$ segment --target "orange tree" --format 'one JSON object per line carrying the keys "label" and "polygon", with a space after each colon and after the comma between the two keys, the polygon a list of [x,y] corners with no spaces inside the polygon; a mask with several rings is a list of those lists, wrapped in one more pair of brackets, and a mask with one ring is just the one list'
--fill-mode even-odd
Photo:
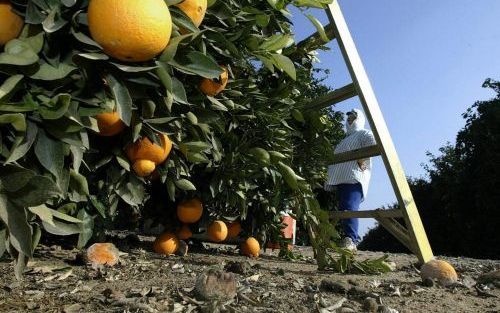
{"label": "orange tree", "polygon": [[[27,259],[31,257],[43,231],[57,235],[78,235],[78,247],[83,247],[97,231],[109,226],[117,212],[128,206],[139,213],[150,197],[157,197],[156,206],[173,208],[181,200],[201,198],[205,207],[205,219],[227,218],[254,219],[256,228],[246,227],[246,232],[257,235],[263,241],[283,207],[295,207],[297,216],[307,225],[321,267],[332,265],[324,252],[335,234],[314,196],[307,172],[295,167],[294,158],[298,153],[295,139],[308,130],[307,139],[325,136],[323,127],[304,127],[305,123],[313,125],[325,124],[321,114],[302,113],[304,102],[300,91],[313,75],[311,63],[316,57],[309,51],[322,45],[314,42],[305,49],[298,49],[293,38],[287,5],[322,7],[327,0],[262,1],[248,0],[211,1],[197,0],[89,0],[19,0],[14,2],[0,1],[24,22],[22,30],[18,18],[0,19],[0,28],[16,26],[6,37],[0,56],[0,256],[6,249],[16,260],[16,274],[20,275]],[[332,264],[342,271],[351,259],[344,255],[343,261]]]}

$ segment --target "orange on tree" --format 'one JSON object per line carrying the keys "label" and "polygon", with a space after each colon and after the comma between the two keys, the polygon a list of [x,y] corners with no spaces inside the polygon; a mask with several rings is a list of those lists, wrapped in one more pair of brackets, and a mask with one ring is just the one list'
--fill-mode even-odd
{"label": "orange on tree", "polygon": [[203,207],[201,201],[196,198],[192,198],[194,199],[187,200],[180,203],[177,207],[177,215],[180,221],[188,224],[197,222],[201,218],[203,211]]}
{"label": "orange on tree", "polygon": [[217,220],[210,224],[207,230],[208,236],[210,241],[219,242],[223,241],[227,238],[228,232],[228,230],[226,225],[223,221]]}
{"label": "orange on tree", "polygon": [[235,238],[238,236],[241,231],[241,226],[240,222],[236,221],[234,222],[227,223],[228,233],[228,239]]}
{"label": "orange on tree", "polygon": [[23,26],[24,22],[22,18],[12,11],[12,6],[9,0],[0,0],[0,46],[17,37],[21,31]]}
{"label": "orange on tree", "polygon": [[185,0],[175,5],[188,16],[192,21],[195,26],[199,27],[203,21],[207,8],[207,0]]}
{"label": "orange on tree", "polygon": [[[172,143],[166,134],[159,134],[161,146],[154,143],[148,138],[144,137],[131,144],[126,147],[126,154],[134,169],[134,170],[139,169],[136,173],[137,175],[142,177],[147,176],[153,172],[156,166],[164,162],[167,158],[172,148]],[[145,161],[151,161],[149,162],[143,162]]]}
{"label": "orange on tree", "polygon": [[192,232],[187,224],[183,224],[183,225],[177,232],[178,239],[182,240],[186,240],[190,238],[191,238],[192,234],[193,236]]}
{"label": "orange on tree", "polygon": [[173,254],[178,250],[179,246],[179,241],[175,234],[169,232],[165,232],[157,237],[154,242],[153,244],[153,248],[155,252],[160,254],[169,255]]}
{"label": "orange on tree", "polygon": [[103,47],[105,53],[119,60],[129,62],[137,62],[150,60],[164,50],[170,40],[172,29],[172,22],[169,9],[163,0],[90,0],[88,11],[88,23],[90,32],[93,39]]}
{"label": "orange on tree", "polygon": [[251,257],[258,257],[260,252],[260,245],[258,241],[254,238],[252,237],[248,237],[241,245],[241,250],[242,254]]}
{"label": "orange on tree", "polygon": [[154,172],[156,167],[155,163],[149,160],[140,159],[135,162],[134,162],[132,167],[137,175],[141,177],[145,177],[148,176]]}
{"label": "orange on tree", "polygon": [[125,128],[125,124],[123,122],[120,118],[118,112],[107,112],[96,115],[95,117],[97,120],[99,131],[98,135],[105,136],[113,136],[121,132]]}
{"label": "orange on tree", "polygon": [[199,89],[205,94],[209,96],[215,96],[219,93],[224,90],[227,84],[228,80],[228,71],[226,67],[222,66],[223,68],[223,72],[220,76],[218,81],[211,79],[205,78],[200,82]]}

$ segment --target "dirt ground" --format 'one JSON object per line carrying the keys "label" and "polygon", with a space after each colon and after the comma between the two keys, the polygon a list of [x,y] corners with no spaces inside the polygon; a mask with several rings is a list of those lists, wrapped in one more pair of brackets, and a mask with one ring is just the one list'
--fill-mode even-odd
{"label": "dirt ground", "polygon": [[[151,252],[152,237],[139,236],[139,243],[123,239],[114,241],[123,253],[121,263],[112,268],[96,269],[74,261],[78,251],[65,249],[57,245],[39,247],[29,264],[23,281],[16,281],[12,269],[12,262],[5,258],[0,261],[0,312],[213,312],[321,312],[424,312],[500,312],[500,281],[481,283],[477,280],[480,274],[500,269],[500,260],[481,260],[466,258],[441,258],[451,263],[459,274],[461,283],[452,287],[424,286],[415,267],[417,260],[415,256],[402,254],[388,254],[397,267],[395,271],[380,275],[346,275],[317,271],[309,247],[297,247],[293,250],[305,257],[301,260],[291,262],[277,257],[277,253],[265,252],[258,260],[239,256],[232,246],[211,246],[204,250],[191,251],[185,256],[164,257]],[[193,289],[197,275],[209,269],[228,269],[228,263],[236,267],[237,296],[215,302],[201,301]],[[359,251],[357,255],[360,259],[383,256],[383,253]]]}

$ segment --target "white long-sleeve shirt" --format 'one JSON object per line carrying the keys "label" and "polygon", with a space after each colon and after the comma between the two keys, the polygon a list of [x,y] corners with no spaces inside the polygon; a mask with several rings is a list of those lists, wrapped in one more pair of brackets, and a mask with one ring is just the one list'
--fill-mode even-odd
{"label": "white long-sleeve shirt", "polygon": [[[366,197],[371,176],[371,158],[365,160],[366,170],[361,170],[356,160],[330,165],[328,168],[328,178],[325,184],[325,189],[331,190],[333,186],[341,184],[349,184],[360,183],[363,191],[363,199]],[[347,135],[336,147],[333,154],[337,154],[377,144],[371,131],[364,129],[365,119],[363,112],[360,110],[355,109],[357,117],[351,125],[346,124],[347,130]]]}

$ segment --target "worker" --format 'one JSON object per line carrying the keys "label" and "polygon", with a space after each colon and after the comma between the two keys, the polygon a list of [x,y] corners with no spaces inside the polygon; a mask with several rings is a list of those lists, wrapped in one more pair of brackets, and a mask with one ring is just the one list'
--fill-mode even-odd
{"label": "worker", "polygon": [[[330,165],[328,168],[328,177],[325,183],[325,190],[331,191],[336,188],[339,202],[339,209],[342,211],[358,211],[361,203],[366,197],[371,174],[371,158],[366,158]],[[361,110],[356,109],[347,112],[346,129],[346,136],[335,148],[334,155],[377,144],[371,131],[364,128],[365,124],[365,116]],[[342,225],[345,236],[340,243],[340,247],[355,251],[360,239],[358,231],[358,218],[342,219]]]}

